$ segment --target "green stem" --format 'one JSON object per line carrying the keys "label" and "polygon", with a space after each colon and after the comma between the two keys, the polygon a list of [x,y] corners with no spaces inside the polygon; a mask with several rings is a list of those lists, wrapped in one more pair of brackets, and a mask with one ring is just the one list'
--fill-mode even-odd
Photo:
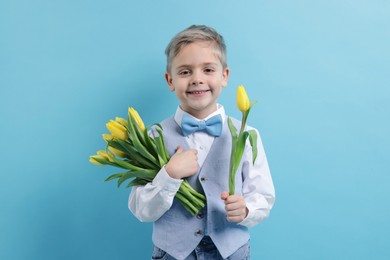
{"label": "green stem", "polygon": [[239,134],[240,135],[242,134],[245,128],[246,120],[247,115],[246,117],[247,112],[242,112],[242,117],[241,126]]}
{"label": "green stem", "polygon": [[199,199],[203,201],[205,201],[206,197],[202,194],[193,189],[191,185],[188,182],[188,180],[184,180],[182,184],[183,185],[187,188],[190,193]]}
{"label": "green stem", "polygon": [[236,145],[236,140],[238,139],[232,138],[232,149],[230,159],[229,176],[229,194],[232,195],[234,194],[235,188],[235,181],[234,183],[235,175],[235,166],[234,153]]}
{"label": "green stem", "polygon": [[193,206],[187,198],[180,193],[178,193],[180,192],[176,193],[176,197],[179,201],[187,210],[193,217],[199,210],[195,207]]}
{"label": "green stem", "polygon": [[198,209],[200,209],[204,207],[204,202],[196,197],[192,194],[191,193],[185,186],[181,185],[179,189],[179,192],[187,198],[191,203],[194,206]]}

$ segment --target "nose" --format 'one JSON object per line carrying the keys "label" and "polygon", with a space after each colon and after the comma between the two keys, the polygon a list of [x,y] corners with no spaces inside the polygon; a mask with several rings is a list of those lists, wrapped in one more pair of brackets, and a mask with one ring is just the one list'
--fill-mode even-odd
{"label": "nose", "polygon": [[191,82],[190,84],[194,86],[198,86],[199,85],[204,84],[204,81],[201,76],[201,73],[197,72],[193,72],[193,73],[192,77]]}
{"label": "nose", "polygon": [[198,84],[202,84],[202,83],[196,80],[194,80],[191,84],[191,85],[196,86],[200,85]]}

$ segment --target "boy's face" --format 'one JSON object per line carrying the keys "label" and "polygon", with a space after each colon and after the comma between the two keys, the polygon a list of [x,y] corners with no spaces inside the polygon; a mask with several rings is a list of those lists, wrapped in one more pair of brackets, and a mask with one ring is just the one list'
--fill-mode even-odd
{"label": "boy's face", "polygon": [[217,100],[223,88],[227,85],[229,73],[229,69],[223,67],[220,61],[218,53],[212,42],[194,42],[183,47],[176,57],[173,59],[170,71],[166,72],[165,77],[171,91],[175,91],[180,103],[181,108],[188,113],[200,119],[204,118],[217,110]]}

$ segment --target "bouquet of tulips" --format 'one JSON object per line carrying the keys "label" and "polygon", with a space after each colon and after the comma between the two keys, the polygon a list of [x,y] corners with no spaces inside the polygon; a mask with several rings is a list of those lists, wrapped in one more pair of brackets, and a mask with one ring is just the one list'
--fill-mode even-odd
{"label": "bouquet of tulips", "polygon": [[250,102],[244,87],[240,85],[237,90],[236,98],[237,106],[242,113],[242,117],[241,126],[239,133],[237,135],[237,131],[229,116],[228,123],[229,129],[231,133],[232,139],[232,146],[229,169],[229,194],[233,195],[235,191],[235,176],[239,165],[243,155],[247,138],[249,137],[250,144],[252,148],[253,159],[252,163],[254,163],[257,156],[257,135],[255,130],[244,131],[247,119],[251,108],[256,102]]}
{"label": "bouquet of tulips", "polygon": [[[156,123],[149,131],[145,126],[137,111],[130,107],[128,110],[128,115],[127,119],[118,117],[114,120],[110,120],[106,125],[111,134],[103,134],[103,138],[106,143],[106,149],[98,151],[96,155],[90,156],[90,162],[97,165],[108,165],[124,169],[124,171],[110,176],[104,181],[117,180],[118,187],[127,180],[132,179],[127,185],[127,187],[145,185],[152,181],[161,168],[169,161],[170,157],[166,149],[162,133],[162,127]],[[194,215],[205,206],[205,196],[199,193],[192,188],[186,179],[184,180],[175,196],[190,214]]]}

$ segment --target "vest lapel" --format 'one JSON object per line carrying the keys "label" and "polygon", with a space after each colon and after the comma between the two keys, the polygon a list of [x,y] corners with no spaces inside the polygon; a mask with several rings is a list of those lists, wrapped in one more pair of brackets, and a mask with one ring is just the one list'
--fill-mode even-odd
{"label": "vest lapel", "polygon": [[223,126],[222,133],[220,137],[216,137],[214,140],[209,152],[206,157],[204,162],[200,170],[201,171],[204,166],[209,163],[213,163],[208,161],[212,160],[216,159],[215,158],[214,154],[217,154],[221,152],[220,150],[222,146],[223,148],[225,143],[226,145],[226,142],[229,142],[229,135],[227,135],[228,129],[227,123],[225,119]]}

